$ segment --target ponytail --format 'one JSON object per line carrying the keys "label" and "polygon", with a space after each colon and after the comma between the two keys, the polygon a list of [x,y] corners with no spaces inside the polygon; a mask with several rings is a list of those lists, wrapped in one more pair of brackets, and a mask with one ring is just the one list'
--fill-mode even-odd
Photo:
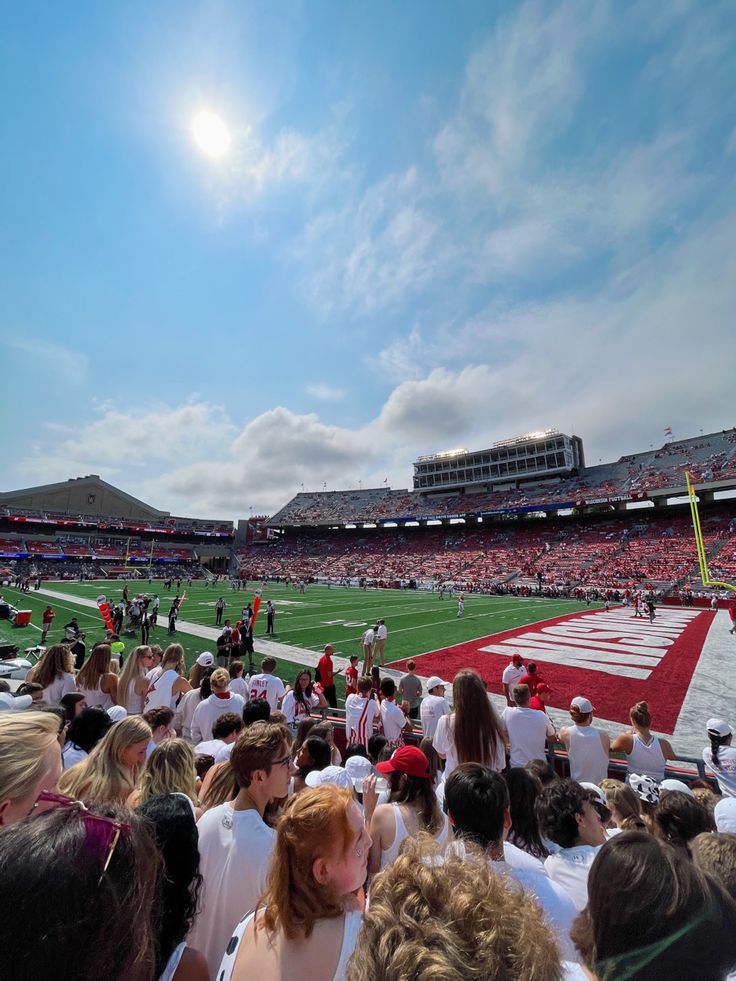
{"label": "ponytail", "polygon": [[728,737],[722,737],[709,733],[709,737],[711,745],[712,763],[716,766],[720,766],[720,764],[718,756],[720,747],[723,745]]}

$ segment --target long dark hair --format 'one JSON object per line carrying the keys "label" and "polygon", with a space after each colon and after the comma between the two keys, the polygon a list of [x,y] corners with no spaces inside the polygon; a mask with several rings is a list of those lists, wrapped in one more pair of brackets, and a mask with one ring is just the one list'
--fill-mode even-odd
{"label": "long dark hair", "polygon": [[542,789],[541,783],[525,769],[515,767],[508,771],[506,778],[509,794],[510,812],[512,827],[507,836],[507,840],[529,854],[541,860],[547,858],[549,853],[543,844],[535,811],[535,802]]}
{"label": "long dark hair", "polygon": [[3,981],[46,981],[63,976],[68,981],[103,978],[107,981],[150,981],[154,978],[155,946],[151,918],[160,861],[156,845],[138,817],[123,806],[88,804],[92,814],[114,817],[124,825],[112,851],[101,833],[106,826],[89,818],[89,813],[77,807],[59,807],[3,829],[0,839],[0,894],[12,898],[18,909],[34,909],[33,917],[0,916],[0,943]]}
{"label": "long dark hair", "polygon": [[[312,711],[311,699],[313,686],[311,671],[304,669],[297,674],[293,689],[295,700],[303,706],[304,706],[308,714]],[[300,679],[305,674],[309,677],[309,682],[305,689],[301,690]]]}
{"label": "long dark hair", "polygon": [[202,881],[195,816],[190,801],[181,794],[168,794],[149,799],[138,811],[150,824],[152,834],[159,848],[163,861],[163,873],[159,879],[157,901],[154,905],[157,935],[156,977],[162,973],[172,952],[186,936],[196,915]]}
{"label": "long dark hair", "polygon": [[721,736],[709,732],[708,734],[711,746],[712,764],[716,766],[720,766],[719,755],[720,748],[728,743],[731,738],[731,735]]}
{"label": "long dark hair", "polygon": [[474,762],[489,766],[494,764],[497,747],[503,739],[500,721],[490,702],[483,682],[477,673],[469,669],[459,671],[453,682],[454,719],[453,732],[458,763]]}
{"label": "long dark hair", "polygon": [[304,766],[299,767],[298,775],[304,778],[311,772],[315,770],[321,770],[330,765],[331,761],[331,749],[326,740],[319,736],[309,735],[302,745],[306,750],[313,762]]}
{"label": "long dark hair", "polygon": [[104,710],[95,706],[84,708],[77,717],[72,720],[67,730],[67,739],[75,746],[89,753],[113,725],[112,719]]}
{"label": "long dark hair", "polygon": [[412,806],[416,813],[419,821],[420,829],[434,835],[442,828],[444,821],[437,802],[432,780],[428,778],[418,778],[395,771],[390,774],[389,789],[390,793],[389,802],[398,804],[404,803]]}

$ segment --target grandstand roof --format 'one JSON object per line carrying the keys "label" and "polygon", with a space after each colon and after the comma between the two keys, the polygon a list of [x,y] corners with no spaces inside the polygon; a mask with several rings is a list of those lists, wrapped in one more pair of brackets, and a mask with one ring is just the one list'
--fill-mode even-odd
{"label": "grandstand roof", "polygon": [[134,517],[163,519],[169,517],[169,512],[159,510],[105,481],[98,475],[93,474],[65,481],[0,493],[0,506],[27,509],[38,508],[72,514],[102,515],[114,517]]}

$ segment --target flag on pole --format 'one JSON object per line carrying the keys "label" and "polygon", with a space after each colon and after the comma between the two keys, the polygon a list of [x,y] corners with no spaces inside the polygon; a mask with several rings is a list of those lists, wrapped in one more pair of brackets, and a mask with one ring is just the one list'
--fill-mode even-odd
{"label": "flag on pole", "polygon": [[671,428],[669,425],[664,428],[664,432],[666,436],[671,437],[672,437],[673,433]]}

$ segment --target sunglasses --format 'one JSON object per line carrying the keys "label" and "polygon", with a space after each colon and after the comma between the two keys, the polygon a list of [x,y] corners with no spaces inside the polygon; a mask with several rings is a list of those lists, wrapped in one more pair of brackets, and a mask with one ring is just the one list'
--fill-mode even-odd
{"label": "sunglasses", "polygon": [[41,791],[33,807],[41,813],[56,809],[74,810],[82,815],[86,833],[86,845],[98,853],[100,860],[105,858],[97,885],[99,886],[109,866],[116,847],[123,832],[130,832],[131,825],[112,818],[90,812],[83,802],[51,791]]}

